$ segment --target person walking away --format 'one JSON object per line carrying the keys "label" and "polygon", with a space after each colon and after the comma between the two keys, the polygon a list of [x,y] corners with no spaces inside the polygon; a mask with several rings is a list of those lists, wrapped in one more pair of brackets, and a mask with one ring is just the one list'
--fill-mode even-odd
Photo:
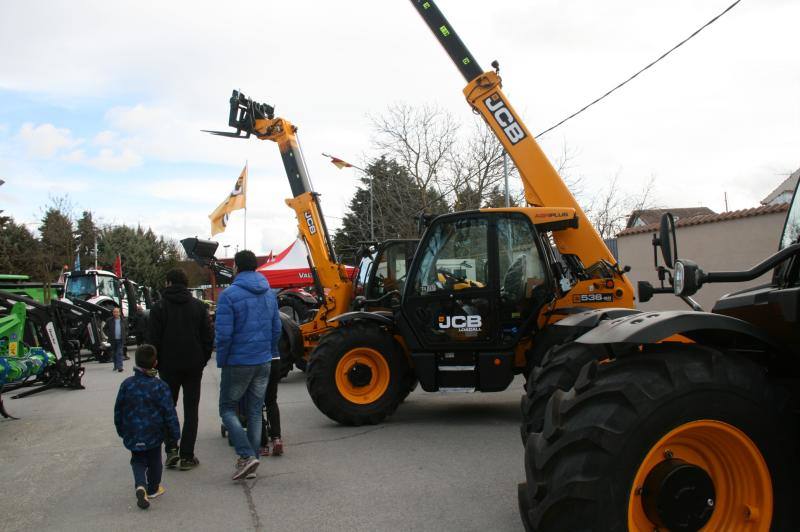
{"label": "person walking away", "polygon": [[138,508],[147,509],[150,505],[149,501],[163,494],[165,490],[161,483],[162,472],[161,449],[165,434],[176,441],[180,435],[179,423],[168,385],[156,377],[157,362],[156,350],[152,345],[142,344],[136,349],[134,375],[124,380],[120,386],[114,408],[114,421],[118,435],[123,439],[123,444],[131,453],[131,464],[134,476],[135,492]]}
{"label": "person walking away", "polygon": [[283,444],[281,436],[280,415],[279,407],[277,401],[278,386],[281,379],[281,365],[280,354],[277,349],[273,354],[268,384],[265,399],[265,403],[267,415],[267,427],[262,428],[262,441],[263,445],[260,450],[260,456],[281,456],[283,453]]}
{"label": "person walking away", "polygon": [[[237,253],[234,258],[235,278],[233,284],[220,294],[216,311],[216,360],[221,372],[219,407],[220,415],[229,435],[238,457],[232,479],[253,478],[259,463],[257,456],[260,445],[262,420],[261,412],[269,379],[271,357],[277,351],[281,330],[277,300],[264,276],[255,271],[257,264],[255,255],[248,249]],[[237,403],[245,397],[247,429],[246,433],[237,416]]]}
{"label": "person walking away", "polygon": [[169,385],[174,406],[177,404],[181,387],[183,391],[183,432],[180,438],[180,449],[173,440],[166,441],[166,467],[171,469],[177,467],[183,471],[197,467],[200,462],[194,453],[199,421],[199,406],[203,371],[213,351],[214,333],[206,304],[192,296],[187,288],[188,280],[184,270],[174,269],[167,272],[163,296],[153,307],[149,317],[147,339],[155,347],[158,354],[158,366],[161,379]]}
{"label": "person walking away", "polygon": [[128,329],[126,321],[121,315],[120,309],[117,307],[112,308],[112,317],[107,320],[104,325],[104,332],[111,345],[111,349],[113,361],[113,371],[123,372],[123,359]]}

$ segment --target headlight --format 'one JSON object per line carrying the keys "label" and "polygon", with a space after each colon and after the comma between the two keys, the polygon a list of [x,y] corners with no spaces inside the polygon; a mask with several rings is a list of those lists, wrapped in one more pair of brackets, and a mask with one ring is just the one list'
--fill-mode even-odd
{"label": "headlight", "polygon": [[673,284],[674,293],[679,296],[683,293],[685,285],[685,271],[683,262],[678,261],[675,265]]}

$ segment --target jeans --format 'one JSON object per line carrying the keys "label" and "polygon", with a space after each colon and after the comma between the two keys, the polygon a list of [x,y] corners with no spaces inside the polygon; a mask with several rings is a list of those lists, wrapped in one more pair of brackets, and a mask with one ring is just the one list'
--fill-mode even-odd
{"label": "jeans", "polygon": [[125,339],[111,339],[110,341],[114,365],[114,369],[123,369],[123,351],[125,347]]}
{"label": "jeans", "polygon": [[[230,439],[239,457],[257,457],[260,444],[262,422],[261,413],[270,372],[270,363],[260,365],[248,366],[227,366],[222,368],[220,389],[219,408],[221,419],[228,431]],[[245,398],[246,408],[247,434],[242,426],[237,416],[236,411],[239,400]]]}
{"label": "jeans", "polygon": [[[196,369],[186,370],[159,370],[160,378],[169,385],[172,394],[173,404],[177,405],[180,388],[183,387],[183,403],[184,421],[182,425],[182,432],[180,442],[180,458],[194,458],[194,448],[197,436],[199,413],[199,406],[203,368]],[[177,448],[177,443],[167,440],[166,445],[167,449]]]}
{"label": "jeans", "polygon": [[131,451],[131,458],[130,462],[132,467],[135,483],[135,487],[145,486],[148,494],[153,494],[157,492],[161,481],[162,474],[161,446],[143,451]]}

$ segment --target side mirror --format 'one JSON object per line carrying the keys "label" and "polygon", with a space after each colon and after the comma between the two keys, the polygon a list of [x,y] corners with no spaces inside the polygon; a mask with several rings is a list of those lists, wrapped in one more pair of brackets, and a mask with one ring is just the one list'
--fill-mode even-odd
{"label": "side mirror", "polygon": [[661,216],[659,235],[659,243],[665,264],[668,268],[672,269],[678,257],[677,249],[677,245],[675,233],[675,222],[672,213],[666,213]]}

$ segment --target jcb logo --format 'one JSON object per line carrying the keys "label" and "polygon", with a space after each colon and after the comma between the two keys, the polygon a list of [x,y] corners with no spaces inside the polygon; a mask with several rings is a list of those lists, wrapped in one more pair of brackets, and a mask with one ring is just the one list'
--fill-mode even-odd
{"label": "jcb logo", "polygon": [[314,222],[313,217],[310,211],[305,211],[304,214],[305,219],[309,229],[310,234],[313,235],[317,232],[317,230]]}
{"label": "jcb logo", "polygon": [[438,325],[440,329],[458,329],[464,331],[479,331],[482,327],[482,317],[479,315],[472,315],[470,316],[439,316],[438,321]]}
{"label": "jcb logo", "polygon": [[514,145],[525,138],[526,135],[523,129],[498,93],[495,93],[485,99],[484,103],[498,124],[503,130],[509,141]]}

